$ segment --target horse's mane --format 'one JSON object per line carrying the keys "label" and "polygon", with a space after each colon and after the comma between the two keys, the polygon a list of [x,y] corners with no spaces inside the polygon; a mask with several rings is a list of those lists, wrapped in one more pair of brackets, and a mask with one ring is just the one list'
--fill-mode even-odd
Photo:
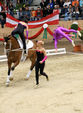
{"label": "horse's mane", "polygon": [[17,38],[15,36],[9,35],[7,36],[4,37],[4,38],[6,42],[11,39],[13,38],[14,39],[17,41]]}
{"label": "horse's mane", "polygon": [[14,38],[17,42],[17,38],[13,35],[8,35],[9,38]]}

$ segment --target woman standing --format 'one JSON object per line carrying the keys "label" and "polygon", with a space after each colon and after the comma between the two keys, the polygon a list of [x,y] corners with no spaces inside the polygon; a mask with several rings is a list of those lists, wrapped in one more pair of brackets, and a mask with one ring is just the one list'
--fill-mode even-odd
{"label": "woman standing", "polygon": [[40,69],[40,74],[46,77],[47,81],[48,80],[48,76],[44,71],[43,73],[45,66],[45,61],[47,58],[46,52],[44,48],[43,49],[44,42],[42,41],[38,41],[37,44],[37,48],[36,52],[37,56],[37,59],[35,67],[35,73],[36,77],[35,75],[36,79],[36,85],[40,84],[39,83],[39,71]]}

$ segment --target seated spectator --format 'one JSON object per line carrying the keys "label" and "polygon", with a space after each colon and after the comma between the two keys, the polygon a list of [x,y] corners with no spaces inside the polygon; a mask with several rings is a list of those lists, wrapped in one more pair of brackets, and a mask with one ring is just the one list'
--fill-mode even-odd
{"label": "seated spectator", "polygon": [[83,0],[80,0],[79,2],[79,6],[82,7],[83,5]]}
{"label": "seated spectator", "polygon": [[83,19],[83,4],[81,7],[81,16],[82,18],[80,19]]}
{"label": "seated spectator", "polygon": [[80,14],[79,9],[76,5],[74,15],[75,15],[75,19],[78,20],[79,16],[79,12]]}
{"label": "seated spectator", "polygon": [[75,6],[79,7],[79,1],[77,0],[73,0],[72,2],[72,6],[75,7]]}
{"label": "seated spectator", "polygon": [[64,20],[67,21],[68,19],[68,5],[65,5],[65,10],[64,8],[65,15]]}
{"label": "seated spectator", "polygon": [[23,12],[21,7],[19,10],[19,20],[22,20],[23,18]]}
{"label": "seated spectator", "polygon": [[36,16],[37,20],[40,20],[42,17],[42,12],[39,6],[37,9],[37,18]]}
{"label": "seated spectator", "polygon": [[31,10],[31,15],[30,19],[31,21],[35,21],[36,16],[36,12],[33,7]]}
{"label": "seated spectator", "polygon": [[61,17],[65,15],[65,6],[63,6],[63,8],[61,10],[60,15]]}
{"label": "seated spectator", "polygon": [[63,8],[64,0],[60,0],[59,7],[62,9]]}
{"label": "seated spectator", "polygon": [[80,0],[79,3],[80,9],[80,13],[83,20],[83,0]]}
{"label": "seated spectator", "polygon": [[[0,14],[2,17],[1,16],[2,20],[3,21],[4,19],[4,25],[6,22],[6,14],[4,10],[2,10]],[[3,23],[3,22],[2,22],[2,23]]]}
{"label": "seated spectator", "polygon": [[43,1],[45,0],[41,0],[40,5],[42,10],[43,16],[44,18],[46,16],[45,11],[46,6],[46,2]]}
{"label": "seated spectator", "polygon": [[40,5],[43,10],[46,6],[46,2],[43,0],[41,0]]}
{"label": "seated spectator", "polygon": [[49,4],[47,7],[47,15],[52,14],[53,13],[53,9],[49,7],[51,6]]}
{"label": "seated spectator", "polygon": [[14,8],[12,3],[10,2],[8,7],[10,12],[10,15],[13,16],[14,16],[14,11],[13,13]]}
{"label": "seated spectator", "polygon": [[52,10],[54,6],[52,0],[49,0],[48,6],[49,5]]}
{"label": "seated spectator", "polygon": [[54,0],[53,3],[53,8],[57,5],[58,5],[60,4],[56,1],[58,0]]}
{"label": "seated spectator", "polygon": [[68,6],[72,3],[71,2],[70,0],[66,0],[63,5],[64,6],[68,5],[66,6],[70,7]]}
{"label": "seated spectator", "polygon": [[72,5],[70,3],[68,10],[68,20],[72,20],[73,10]]}
{"label": "seated spectator", "polygon": [[57,11],[59,8],[59,6],[57,5],[55,5],[53,11],[53,13]]}
{"label": "seated spectator", "polygon": [[57,8],[55,4],[53,11],[54,14],[57,10]]}
{"label": "seated spectator", "polygon": [[2,9],[5,13],[6,12],[8,11],[8,7],[6,5],[4,1],[2,5]]}
{"label": "seated spectator", "polygon": [[47,7],[44,8],[43,17],[46,17],[48,14]]}
{"label": "seated spectator", "polygon": [[30,19],[30,11],[27,5],[25,8],[24,15],[24,17],[28,19],[29,21]]}
{"label": "seated spectator", "polygon": [[46,0],[46,7],[48,5],[49,1],[50,0]]}
{"label": "seated spectator", "polygon": [[1,28],[4,28],[5,20],[2,15],[1,17]]}

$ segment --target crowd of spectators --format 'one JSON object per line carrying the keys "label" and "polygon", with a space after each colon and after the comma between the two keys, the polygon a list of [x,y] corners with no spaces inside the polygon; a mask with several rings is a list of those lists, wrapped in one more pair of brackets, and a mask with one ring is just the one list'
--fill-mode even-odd
{"label": "crowd of spectators", "polygon": [[[59,14],[60,18],[64,18],[64,20],[72,20],[73,18],[73,17],[77,20],[78,20],[80,16],[81,19],[83,19],[83,0],[41,0],[40,5],[36,7],[38,8],[34,9],[34,7],[30,8],[29,6],[25,4],[21,7],[18,10],[18,19],[21,20],[25,17],[30,21],[39,20],[43,17],[47,17],[46,16],[53,13],[57,10],[59,10]],[[4,2],[2,5],[0,1],[0,21],[3,29],[5,22],[6,16],[6,12],[7,12],[12,16],[14,16],[15,7],[13,5],[11,1],[8,5],[8,3],[5,4]]]}
{"label": "crowd of spectators", "polygon": [[72,20],[74,16],[74,19],[78,20],[80,16],[80,19],[83,19],[83,0],[41,0],[40,5],[41,6],[38,6],[36,10],[34,8],[30,9],[29,8],[27,5],[23,11],[22,7],[19,11],[19,19],[20,19],[24,16],[25,16],[31,21],[37,20],[41,19],[41,18],[53,13],[57,10],[59,10],[59,14],[60,18],[64,18],[64,20]]}
{"label": "crowd of spectators", "polygon": [[81,15],[81,19],[83,19],[83,0],[45,0],[47,1],[42,0],[41,1],[40,5],[43,11],[43,16],[45,16],[52,13],[56,10],[59,10],[60,19],[62,17],[64,17],[64,20],[72,20],[72,19],[74,16],[77,21]]}

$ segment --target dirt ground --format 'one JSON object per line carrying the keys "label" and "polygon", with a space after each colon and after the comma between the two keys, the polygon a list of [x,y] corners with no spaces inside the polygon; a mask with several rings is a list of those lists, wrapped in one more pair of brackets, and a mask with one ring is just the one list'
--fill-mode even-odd
{"label": "dirt ground", "polygon": [[[0,113],[83,113],[83,55],[81,55],[73,54],[75,55],[69,54],[68,53],[64,55],[53,56],[49,56],[47,60],[46,61],[45,71],[48,75],[49,77],[49,81],[46,81],[45,77],[41,76],[40,77],[39,79],[40,83],[38,87],[35,84],[35,70],[33,70],[29,79],[29,80],[26,81],[25,79],[30,67],[30,61],[28,60],[25,62],[21,62],[17,67],[15,71],[13,72],[14,80],[11,82],[9,87],[6,87],[5,84],[7,76],[7,63],[0,63]],[[63,39],[63,40],[59,42],[58,47],[61,48],[65,47],[67,51],[68,52],[73,51],[71,44]],[[48,49],[54,48],[54,43],[51,39],[50,41],[45,41],[45,48]],[[74,39],[76,44],[82,44],[82,41],[78,39]],[[0,54],[3,54],[3,45],[1,42],[0,49]]]}

